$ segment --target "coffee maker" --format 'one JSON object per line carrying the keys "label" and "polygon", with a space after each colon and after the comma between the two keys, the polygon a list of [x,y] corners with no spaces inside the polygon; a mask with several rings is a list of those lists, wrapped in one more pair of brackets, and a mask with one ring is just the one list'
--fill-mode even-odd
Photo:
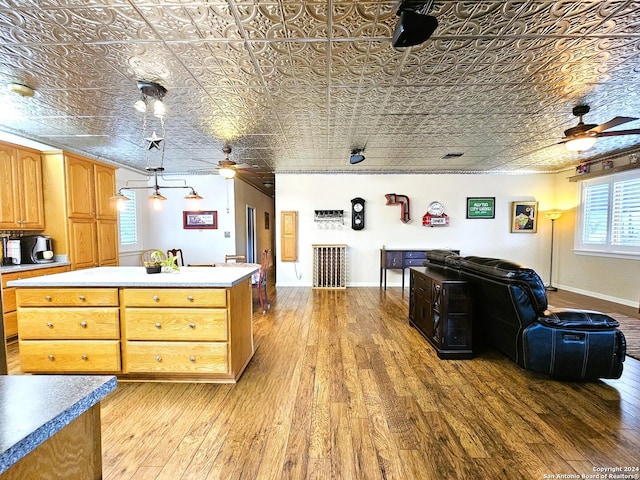
{"label": "coffee maker", "polygon": [[52,240],[50,237],[43,235],[31,235],[21,237],[21,249],[22,263],[34,264],[43,263],[50,263],[54,261],[54,257]]}
{"label": "coffee maker", "polygon": [[20,239],[12,238],[6,235],[0,235],[0,237],[2,248],[1,265],[8,266],[17,265],[21,263],[21,243]]}

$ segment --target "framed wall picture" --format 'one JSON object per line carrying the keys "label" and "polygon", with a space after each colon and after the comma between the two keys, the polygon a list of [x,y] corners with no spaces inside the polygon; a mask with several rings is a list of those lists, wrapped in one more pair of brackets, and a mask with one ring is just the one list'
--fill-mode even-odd
{"label": "framed wall picture", "polygon": [[521,201],[512,202],[511,229],[511,233],[537,233],[538,202],[532,201],[525,202]]}
{"label": "framed wall picture", "polygon": [[217,211],[183,211],[183,229],[217,229]]}
{"label": "framed wall picture", "polygon": [[495,219],[495,197],[467,197],[467,208],[466,219]]}
{"label": "framed wall picture", "polygon": [[269,230],[270,228],[270,221],[269,214],[270,213],[266,212],[264,214],[264,220],[265,230]]}

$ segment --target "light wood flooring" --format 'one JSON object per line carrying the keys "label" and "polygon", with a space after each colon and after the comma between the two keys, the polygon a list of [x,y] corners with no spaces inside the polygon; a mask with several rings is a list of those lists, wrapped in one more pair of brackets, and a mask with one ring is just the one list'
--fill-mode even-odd
{"label": "light wood flooring", "polygon": [[[288,287],[271,291],[272,309],[266,314],[254,313],[256,353],[237,385],[137,383],[123,383],[101,403],[104,480],[197,479],[540,479],[575,474],[593,475],[601,467],[640,467],[640,362],[628,357],[622,379],[580,383],[561,382],[523,370],[497,351],[485,350],[472,360],[441,360],[407,321],[408,289],[354,288],[334,292]],[[16,371],[15,346],[11,346],[10,368]],[[560,307],[562,296],[551,294],[550,303]],[[589,303],[569,294],[567,302]],[[629,315],[634,309],[618,306],[622,314]]]}

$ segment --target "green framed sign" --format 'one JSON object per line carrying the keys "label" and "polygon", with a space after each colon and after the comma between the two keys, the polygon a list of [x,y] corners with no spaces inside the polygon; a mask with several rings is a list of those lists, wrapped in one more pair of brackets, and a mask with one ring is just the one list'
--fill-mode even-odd
{"label": "green framed sign", "polygon": [[495,197],[467,197],[467,210],[466,219],[495,219]]}

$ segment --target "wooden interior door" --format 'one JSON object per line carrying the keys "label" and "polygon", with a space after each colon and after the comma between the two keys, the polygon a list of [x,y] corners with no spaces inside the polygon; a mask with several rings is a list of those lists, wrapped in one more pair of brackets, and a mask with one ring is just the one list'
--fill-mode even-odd
{"label": "wooden interior door", "polygon": [[297,211],[281,211],[281,261],[297,261]]}

